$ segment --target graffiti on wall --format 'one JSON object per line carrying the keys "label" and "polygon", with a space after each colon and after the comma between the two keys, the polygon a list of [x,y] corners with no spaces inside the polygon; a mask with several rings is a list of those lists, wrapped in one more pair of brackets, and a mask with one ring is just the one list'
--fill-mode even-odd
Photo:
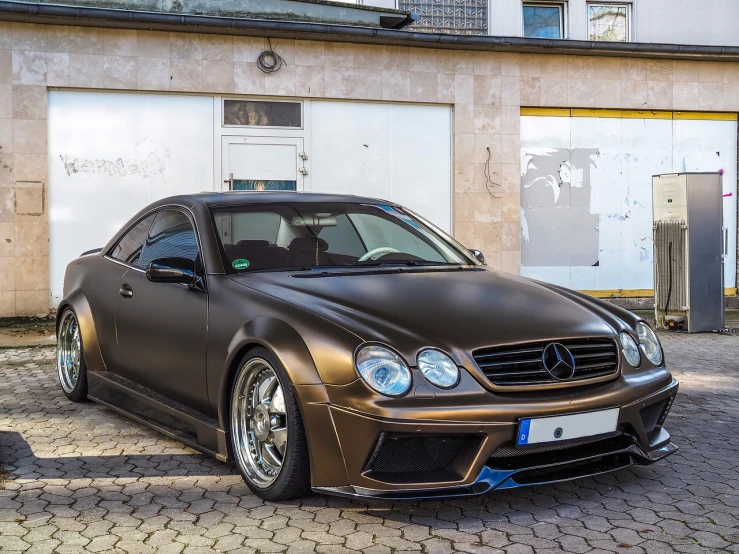
{"label": "graffiti on wall", "polygon": [[599,215],[596,210],[591,209],[594,171],[597,167],[600,151],[595,148],[553,148],[535,150],[525,154],[522,169],[521,196],[521,221],[522,228],[521,265],[526,266],[597,266],[599,262]]}

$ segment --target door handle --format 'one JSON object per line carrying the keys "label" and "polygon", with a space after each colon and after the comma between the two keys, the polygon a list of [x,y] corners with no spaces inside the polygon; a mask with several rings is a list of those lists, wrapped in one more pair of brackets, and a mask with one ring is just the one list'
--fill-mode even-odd
{"label": "door handle", "polygon": [[130,285],[126,284],[124,284],[120,287],[119,291],[120,295],[124,297],[125,298],[131,298],[133,295],[133,291]]}

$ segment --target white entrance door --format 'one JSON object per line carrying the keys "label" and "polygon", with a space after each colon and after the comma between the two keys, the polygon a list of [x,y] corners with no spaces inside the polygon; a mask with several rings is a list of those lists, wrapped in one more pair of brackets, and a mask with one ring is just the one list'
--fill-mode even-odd
{"label": "white entrance door", "polygon": [[222,164],[223,188],[227,190],[271,190],[302,191],[304,187],[304,176],[307,172],[305,165],[304,143],[302,138],[223,136],[222,141]]}

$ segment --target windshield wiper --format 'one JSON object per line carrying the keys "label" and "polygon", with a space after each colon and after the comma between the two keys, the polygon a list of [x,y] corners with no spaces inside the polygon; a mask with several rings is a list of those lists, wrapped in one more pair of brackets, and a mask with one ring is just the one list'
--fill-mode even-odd
{"label": "windshield wiper", "polygon": [[238,274],[243,274],[263,272],[276,272],[299,271],[313,271],[317,266],[302,265],[304,266],[293,266],[283,267],[267,268],[255,270],[247,271]]}
{"label": "windshield wiper", "polygon": [[409,260],[375,261],[357,262],[356,264],[348,265],[346,267],[378,267],[398,265],[409,266],[460,266],[471,265],[471,264],[448,262],[440,262],[424,260]]}

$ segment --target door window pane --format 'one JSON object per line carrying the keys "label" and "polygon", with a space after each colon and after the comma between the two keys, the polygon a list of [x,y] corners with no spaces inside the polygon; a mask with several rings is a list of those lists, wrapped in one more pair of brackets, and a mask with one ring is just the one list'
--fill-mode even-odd
{"label": "door window pane", "polygon": [[113,258],[136,267],[141,267],[140,260],[142,250],[145,238],[155,216],[156,215],[152,214],[139,222],[124,235],[110,252],[109,255]]}
{"label": "door window pane", "polygon": [[234,179],[233,181],[232,190],[241,191],[296,191],[297,189],[295,180],[267,180],[245,179]]}
{"label": "door window pane", "polygon": [[588,4],[589,30],[589,39],[593,41],[609,41],[624,42],[628,41],[628,6],[607,4],[604,5]]}
{"label": "door window pane", "polygon": [[563,6],[559,5],[546,5],[524,4],[523,9],[524,37],[541,38],[549,38],[558,39],[563,38]]}
{"label": "door window pane", "polygon": [[247,126],[292,127],[301,127],[301,103],[294,102],[253,101],[235,100],[224,100],[224,125]]}
{"label": "door window pane", "polygon": [[154,259],[176,257],[185,258],[195,262],[198,254],[197,238],[193,227],[189,219],[184,213],[174,210],[161,210],[157,215],[148,234],[141,257],[141,267],[146,268]]}

